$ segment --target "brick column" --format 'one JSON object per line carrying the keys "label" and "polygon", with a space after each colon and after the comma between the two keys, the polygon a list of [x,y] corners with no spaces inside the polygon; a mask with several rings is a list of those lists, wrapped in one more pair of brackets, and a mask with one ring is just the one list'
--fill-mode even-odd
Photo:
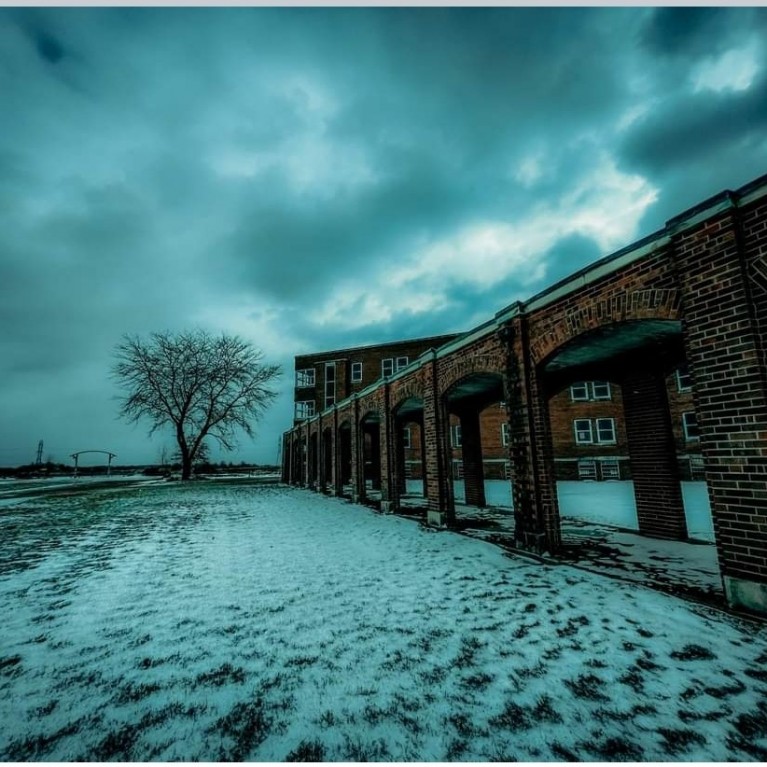
{"label": "brick column", "polygon": [[392,443],[394,430],[394,421],[390,406],[390,386],[388,382],[384,386],[382,408],[380,408],[381,416],[379,427],[380,477],[381,501],[381,511],[385,513],[391,513],[397,506],[396,475],[394,464],[393,447]]}
{"label": "brick column", "polygon": [[338,409],[334,404],[333,411],[331,441],[331,480],[330,491],[333,496],[342,496],[342,491],[341,464],[340,459],[340,437],[338,423]]}
{"label": "brick column", "polygon": [[364,501],[365,497],[364,460],[362,453],[361,436],[361,430],[359,422],[359,403],[356,395],[352,395],[351,420],[351,488],[352,502],[358,503]]}
{"label": "brick column", "polygon": [[394,421],[393,426],[393,439],[394,443],[393,447],[394,461],[393,472],[396,491],[398,498],[405,494],[407,489],[406,478],[405,452],[404,441],[404,431],[407,425],[400,422]]}
{"label": "brick column", "polygon": [[649,359],[641,372],[632,372],[623,379],[622,386],[625,422],[639,528],[642,534],[659,538],[682,540],[687,539],[687,532],[676,453],[664,376],[661,372],[652,372]]}
{"label": "brick column", "polygon": [[380,423],[377,424],[369,425],[368,429],[370,436],[370,446],[371,450],[370,457],[372,473],[371,476],[371,490],[381,490],[382,462],[381,430]]}
{"label": "brick column", "polygon": [[721,570],[727,599],[731,605],[767,613],[767,383],[765,379],[765,359],[744,259],[739,223],[731,200],[723,212],[693,227],[682,221],[668,223],[674,235],[674,255],[682,290],[683,326],[686,356],[693,381],[693,394]]}
{"label": "brick column", "polygon": [[430,526],[443,527],[453,523],[455,516],[453,499],[451,474],[448,467],[449,460],[448,431],[449,419],[438,392],[436,352],[432,351],[432,360],[425,365],[423,431],[425,482],[428,500],[427,522]]}
{"label": "brick column", "polygon": [[462,456],[466,504],[482,508],[486,506],[484,483],[484,474],[479,414],[476,410],[466,409],[456,413],[460,419],[461,429]]}
{"label": "brick column", "polygon": [[508,351],[504,387],[510,426],[510,440],[509,451],[515,523],[515,546],[526,549],[557,551],[561,544],[561,535],[547,397],[529,353],[527,321],[524,315],[520,314],[498,332]]}

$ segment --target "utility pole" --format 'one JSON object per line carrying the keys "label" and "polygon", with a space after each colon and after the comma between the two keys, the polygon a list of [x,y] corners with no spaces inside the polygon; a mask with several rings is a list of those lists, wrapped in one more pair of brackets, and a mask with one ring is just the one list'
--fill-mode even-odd
{"label": "utility pole", "polygon": [[43,440],[39,440],[38,444],[36,462],[38,466],[42,464],[42,459],[43,447],[44,443]]}

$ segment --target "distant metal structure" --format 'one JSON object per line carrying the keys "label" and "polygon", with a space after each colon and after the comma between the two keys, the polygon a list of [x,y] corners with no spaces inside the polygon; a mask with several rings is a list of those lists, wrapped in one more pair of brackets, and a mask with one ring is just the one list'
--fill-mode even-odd
{"label": "distant metal structure", "polygon": [[42,463],[42,456],[44,443],[42,439],[39,440],[37,450],[36,465],[40,466]]}
{"label": "distant metal structure", "polygon": [[116,454],[109,451],[101,450],[83,450],[72,454],[71,455],[75,462],[74,471],[74,475],[76,478],[78,471],[78,466],[79,456],[86,453],[99,453],[108,455],[108,463],[107,476],[111,476],[111,463],[113,458],[117,457]]}

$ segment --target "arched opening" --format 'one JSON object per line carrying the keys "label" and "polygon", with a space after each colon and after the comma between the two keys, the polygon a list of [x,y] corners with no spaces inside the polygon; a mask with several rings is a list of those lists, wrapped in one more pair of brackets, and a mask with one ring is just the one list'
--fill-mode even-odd
{"label": "arched opening", "polygon": [[478,372],[461,379],[450,387],[443,398],[449,418],[449,439],[450,459],[449,464],[457,517],[462,506],[481,508],[492,506],[512,511],[512,499],[508,457],[509,429],[504,398],[503,379],[498,372]]}
{"label": "arched opening", "polygon": [[[648,537],[682,541],[714,541],[714,534],[698,439],[696,414],[684,352],[681,321],[650,319],[614,323],[581,334],[555,351],[537,369],[547,396],[554,471],[564,547],[587,544],[582,524],[589,523],[638,533]],[[718,582],[715,550],[706,566],[715,569],[711,582]]]}
{"label": "arched opening", "polygon": [[308,486],[314,490],[318,485],[319,477],[318,455],[319,457],[318,442],[318,434],[316,431],[310,434],[309,439],[308,464]]}
{"label": "arched opening", "polygon": [[418,509],[425,512],[425,502],[428,497],[425,446],[423,435],[423,398],[410,395],[393,409],[395,459],[394,476],[398,497],[398,504],[401,509]]}
{"label": "arched opening", "polygon": [[362,494],[361,501],[381,502],[381,475],[380,416],[377,411],[368,411],[359,421],[359,453],[361,461],[361,488]]}

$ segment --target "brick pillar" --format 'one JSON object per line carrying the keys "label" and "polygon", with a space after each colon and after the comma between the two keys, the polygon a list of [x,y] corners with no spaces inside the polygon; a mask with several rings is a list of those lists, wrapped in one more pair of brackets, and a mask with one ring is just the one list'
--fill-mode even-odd
{"label": "brick pillar", "polygon": [[449,460],[450,455],[448,442],[449,420],[438,390],[436,352],[432,351],[432,359],[425,364],[423,430],[425,483],[428,500],[427,523],[432,526],[443,527],[453,523],[455,516]]}
{"label": "brick pillar", "polygon": [[326,493],[326,483],[327,469],[326,464],[327,452],[325,442],[325,426],[321,412],[318,419],[317,430],[318,437],[317,440],[318,460],[317,483],[317,491],[321,493]]}
{"label": "brick pillar", "polygon": [[404,439],[404,432],[407,424],[395,421],[393,425],[394,437],[393,454],[394,452],[394,478],[396,490],[398,498],[405,494],[407,490]]}
{"label": "brick pillar", "polygon": [[303,486],[308,488],[310,485],[310,430],[308,422],[304,422],[303,428],[305,432],[302,439],[303,447],[303,470],[302,474]]}
{"label": "brick pillar", "polygon": [[333,496],[342,496],[341,460],[340,453],[340,438],[338,420],[338,408],[334,405],[333,410],[331,440],[331,478],[330,491]]}
{"label": "brick pillar", "polygon": [[392,512],[397,506],[397,493],[396,476],[393,446],[394,421],[390,406],[390,387],[387,381],[383,388],[383,401],[380,409],[381,419],[379,426],[380,478],[381,500],[381,511],[385,513]]}
{"label": "brick pillar", "polygon": [[672,222],[667,225],[674,233],[674,257],[682,290],[683,326],[686,356],[693,381],[693,395],[716,538],[719,563],[727,599],[731,605],[767,613],[767,383],[765,379],[765,359],[743,254],[744,246],[732,199],[727,210],[695,226]]}
{"label": "brick pillar", "polygon": [[510,426],[510,440],[509,451],[515,523],[515,546],[527,549],[556,551],[562,545],[547,397],[529,352],[529,342],[526,316],[519,314],[498,333],[508,351],[504,387]]}
{"label": "brick pillar", "polygon": [[460,420],[461,428],[462,455],[466,504],[482,508],[486,506],[484,483],[484,474],[479,413],[475,410],[467,409],[457,413]]}
{"label": "brick pillar", "polygon": [[362,430],[359,423],[359,402],[356,395],[352,395],[351,420],[351,488],[352,502],[358,503],[364,501],[365,497],[364,462],[362,439]]}
{"label": "brick pillar", "polygon": [[425,437],[423,413],[419,425],[419,442],[422,478],[422,491],[424,499],[428,498],[427,471],[426,453],[425,446]]}
{"label": "brick pillar", "polygon": [[368,429],[370,436],[370,451],[371,473],[371,490],[381,490],[382,458],[381,433],[380,423],[370,425]]}
{"label": "brick pillar", "polygon": [[675,447],[664,375],[660,372],[652,372],[649,359],[640,372],[632,372],[622,380],[624,415],[639,528],[642,534],[659,538],[682,540],[688,538]]}

